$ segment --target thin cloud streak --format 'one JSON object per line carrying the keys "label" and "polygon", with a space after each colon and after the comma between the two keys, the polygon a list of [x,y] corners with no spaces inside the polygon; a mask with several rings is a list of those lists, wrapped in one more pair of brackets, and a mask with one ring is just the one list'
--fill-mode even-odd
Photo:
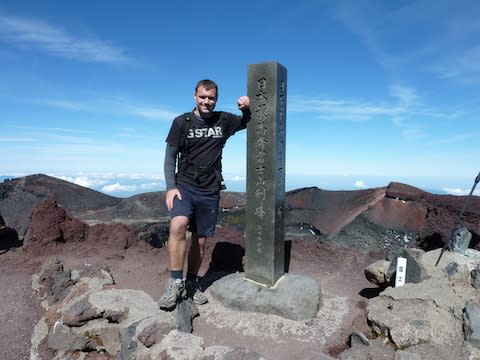
{"label": "thin cloud streak", "polygon": [[175,117],[179,115],[179,113],[173,112],[169,110],[166,110],[158,108],[150,107],[134,106],[130,106],[125,109],[133,115],[139,116],[148,119],[154,120],[171,121]]}
{"label": "thin cloud streak", "polygon": [[89,134],[93,132],[92,131],[79,129],[77,128],[71,128],[49,127],[28,126],[22,125],[24,126],[15,125],[10,125],[7,127],[11,129],[24,130],[28,130],[28,131],[32,130],[36,133],[43,132],[50,134],[53,132],[70,133]]}
{"label": "thin cloud streak", "polygon": [[[425,71],[434,73],[441,78],[468,83],[480,83],[480,48],[476,42],[471,42],[472,34],[477,33],[480,37],[480,27],[478,23],[478,11],[468,11],[468,4],[452,7],[450,2],[446,1],[442,2],[425,0],[414,2],[406,5],[398,4],[388,11],[386,4],[380,3],[376,6],[369,2],[368,13],[359,2],[347,1],[335,6],[334,12],[338,21],[361,41],[374,57],[375,61],[396,75],[401,68],[407,67],[416,62],[422,63]],[[402,39],[403,32],[394,32],[390,30],[401,27],[410,33],[419,33],[414,37],[402,48],[400,45],[394,53],[390,44]],[[445,17],[447,13],[449,20],[436,26],[431,26],[428,30],[424,29],[425,24],[432,24],[432,17]],[[377,16],[379,10],[382,16]],[[405,19],[412,20],[405,23]]]}
{"label": "thin cloud streak", "polygon": [[466,83],[476,83],[480,82],[480,46],[478,46],[473,48],[467,49],[464,52],[456,54],[447,59],[441,63],[432,66],[432,71],[437,73],[440,76],[444,78],[457,79]]}
{"label": "thin cloud streak", "polygon": [[452,136],[448,138],[439,139],[428,143],[429,146],[438,145],[452,144],[464,142],[471,139],[472,141],[472,146],[474,143],[478,143],[478,140],[474,140],[476,139],[480,139],[480,131],[479,133],[457,134]]}
{"label": "thin cloud streak", "polygon": [[378,105],[362,102],[357,102],[345,100],[335,100],[316,98],[306,99],[308,98],[292,97],[287,110],[294,112],[310,112],[317,113],[317,117],[321,119],[358,121],[375,119],[375,117],[382,116],[397,116],[406,112],[406,108],[400,106]]}
{"label": "thin cloud streak", "polygon": [[[372,23],[373,16],[369,19],[364,18],[358,8],[357,2],[348,2],[336,3],[334,10],[335,18],[340,22],[364,43],[366,47],[374,56],[378,63],[386,67],[390,66],[391,61],[385,52],[383,48]],[[371,12],[374,8],[370,8]]]}
{"label": "thin cloud streak", "polygon": [[418,100],[418,96],[413,88],[405,86],[399,84],[395,84],[391,86],[390,85],[390,90],[391,96],[398,99],[400,103],[409,106],[416,103]]}
{"label": "thin cloud streak", "polygon": [[107,97],[103,99],[87,100],[82,101],[63,99],[43,99],[31,101],[34,103],[53,108],[58,108],[63,110],[78,111],[94,113],[100,113],[123,114],[135,116],[150,120],[170,121],[180,114],[171,110],[153,106],[130,103],[128,99],[110,98]]}
{"label": "thin cloud streak", "polygon": [[20,137],[0,137],[0,142],[34,142],[37,140],[33,138]]}
{"label": "thin cloud streak", "polygon": [[48,100],[39,100],[38,103],[42,105],[45,105],[49,107],[67,110],[76,111],[80,111],[85,110],[89,107],[86,103],[73,101],[69,100],[50,100],[46,99]]}
{"label": "thin cloud streak", "polygon": [[39,20],[16,17],[0,16],[0,39],[21,49],[35,48],[57,56],[84,62],[95,62],[115,64],[129,64],[134,63],[133,59],[126,55],[123,49],[113,46],[103,41],[94,39],[82,39],[69,34],[62,29],[58,28]]}

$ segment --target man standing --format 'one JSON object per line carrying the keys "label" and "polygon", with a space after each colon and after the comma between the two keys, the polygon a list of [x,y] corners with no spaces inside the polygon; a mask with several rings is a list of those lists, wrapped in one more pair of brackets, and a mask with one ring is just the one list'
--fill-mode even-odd
{"label": "man standing", "polygon": [[[171,217],[168,244],[168,250],[170,265],[170,275],[165,292],[158,302],[160,309],[171,309],[175,307],[180,296],[186,295],[192,297],[195,304],[205,304],[208,300],[198,287],[198,274],[203,258],[207,238],[213,236],[219,210],[220,190],[224,189],[222,174],[222,151],[227,139],[239,130],[245,129],[250,117],[249,97],[241,96],[236,102],[243,116],[214,110],[218,97],[218,86],[214,81],[205,79],[198,82],[194,92],[195,107],[192,112],[181,115],[174,119],[167,138],[164,167],[166,186],[166,205]],[[191,242],[188,258],[186,281],[183,280],[184,265],[187,249],[186,229],[191,232]]]}

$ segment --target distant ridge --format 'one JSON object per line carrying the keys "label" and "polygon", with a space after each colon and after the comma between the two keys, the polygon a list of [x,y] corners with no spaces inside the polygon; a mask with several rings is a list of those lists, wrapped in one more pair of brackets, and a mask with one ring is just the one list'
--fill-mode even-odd
{"label": "distant ridge", "polygon": [[[361,233],[363,238],[368,238],[372,245],[378,243],[378,233],[392,230],[402,233],[414,233],[425,243],[436,246],[443,246],[443,242],[450,237],[455,220],[467,200],[467,196],[437,195],[403,183],[391,182],[386,186],[357,190],[324,190],[314,186],[288,191],[285,197],[285,207],[287,232],[296,236],[300,230],[311,229],[316,235],[312,238],[315,242],[320,240],[339,241],[357,246],[357,239]],[[6,180],[0,184],[0,213],[3,217],[7,226],[16,229],[20,238],[24,236],[32,210],[38,204],[51,197],[72,216],[90,225],[101,223],[122,223],[137,229],[148,227],[162,229],[168,226],[169,217],[165,204],[165,191],[140,193],[127,198],[118,198],[44,174],[36,174],[14,179]],[[220,205],[223,217],[228,216],[228,220],[237,225],[244,220],[246,197],[244,192],[226,192],[221,193]],[[469,200],[460,225],[468,228],[472,233],[472,244],[480,243],[480,197],[474,196]]]}
{"label": "distant ridge", "polygon": [[0,213],[4,218],[5,222],[16,228],[22,237],[28,223],[28,217],[33,206],[48,198],[54,198],[60,206],[66,209],[73,214],[90,210],[98,210],[116,205],[121,199],[60,179],[42,174],[36,174],[27,176],[3,181],[0,185]]}

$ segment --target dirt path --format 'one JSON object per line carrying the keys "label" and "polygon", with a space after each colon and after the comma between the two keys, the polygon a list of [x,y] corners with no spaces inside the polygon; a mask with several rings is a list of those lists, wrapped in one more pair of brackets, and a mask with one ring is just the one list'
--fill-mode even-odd
{"label": "dirt path", "polygon": [[31,262],[25,260],[21,250],[19,249],[0,255],[0,287],[1,291],[0,312],[0,359],[30,359],[30,343],[33,327],[43,314],[43,310],[40,305],[37,295],[33,290],[31,285],[31,276],[40,263],[37,261]]}

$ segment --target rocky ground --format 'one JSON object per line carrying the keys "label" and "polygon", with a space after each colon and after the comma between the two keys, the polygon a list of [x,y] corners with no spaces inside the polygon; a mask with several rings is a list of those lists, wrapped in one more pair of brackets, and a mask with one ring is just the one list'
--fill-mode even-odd
{"label": "rocky ground", "polygon": [[[264,355],[268,359],[285,359],[300,358],[298,354],[322,351],[335,356],[347,347],[348,337],[353,330],[365,331],[364,312],[366,304],[365,300],[373,286],[365,278],[362,270],[379,256],[364,254],[345,248],[338,248],[330,244],[293,242],[289,272],[312,277],[321,284],[324,300],[323,306],[316,319],[306,322],[297,322],[272,315],[261,315],[230,310],[211,298],[209,303],[199,309],[201,314],[193,322],[194,333],[204,338],[206,345],[241,346]],[[99,246],[92,249],[81,244],[63,244],[45,254],[30,256],[20,248],[0,255],[0,284],[3,296],[0,312],[0,349],[2,359],[29,359],[30,339],[34,325],[43,314],[45,310],[40,307],[38,296],[31,288],[31,276],[37,271],[44,260],[53,255],[62,260],[67,268],[79,268],[85,263],[105,264],[110,268],[118,288],[143,290],[155,299],[160,297],[168,275],[166,251],[141,245],[123,249]],[[206,258],[210,260],[212,251],[219,241],[242,245],[242,234],[230,229],[219,228],[214,240],[209,243]],[[208,260],[204,264],[203,272],[207,272],[210,264]]]}

